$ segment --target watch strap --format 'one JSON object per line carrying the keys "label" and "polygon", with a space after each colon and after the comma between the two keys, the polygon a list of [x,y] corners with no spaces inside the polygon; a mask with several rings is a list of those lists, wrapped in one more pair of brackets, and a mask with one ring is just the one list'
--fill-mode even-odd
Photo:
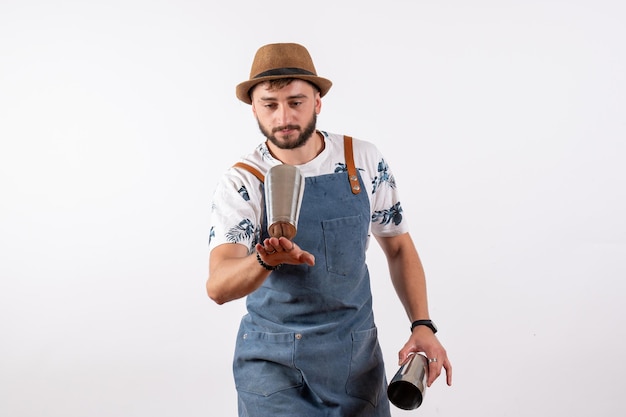
{"label": "watch strap", "polygon": [[411,323],[411,332],[413,331],[415,327],[422,325],[430,328],[433,332],[433,333],[437,333],[437,328],[434,324],[432,320],[417,320]]}

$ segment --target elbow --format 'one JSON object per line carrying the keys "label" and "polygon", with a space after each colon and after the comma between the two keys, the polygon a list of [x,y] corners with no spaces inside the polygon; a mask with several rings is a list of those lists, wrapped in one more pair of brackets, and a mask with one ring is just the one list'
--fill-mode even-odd
{"label": "elbow", "polygon": [[221,292],[207,281],[206,288],[208,297],[217,304],[220,305],[224,304],[228,301]]}
{"label": "elbow", "polygon": [[221,305],[225,304],[227,301],[227,300],[219,298],[216,298],[210,297],[216,304]]}
{"label": "elbow", "polygon": [[217,286],[212,283],[210,278],[208,278],[206,284],[206,292],[210,299],[214,301],[215,303],[220,305],[224,304],[227,300],[224,297],[224,296]]}
{"label": "elbow", "polygon": [[234,300],[240,298],[229,286],[219,285],[215,282],[211,282],[207,281],[206,288],[208,297],[214,302],[219,305],[222,305],[226,303]]}

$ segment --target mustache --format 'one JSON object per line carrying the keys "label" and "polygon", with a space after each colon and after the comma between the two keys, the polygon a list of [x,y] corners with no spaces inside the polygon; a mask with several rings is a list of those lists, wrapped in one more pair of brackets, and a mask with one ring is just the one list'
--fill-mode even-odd
{"label": "mustache", "polygon": [[275,133],[279,131],[287,129],[292,130],[301,130],[300,126],[298,125],[286,125],[284,126],[279,126],[272,129],[272,133]]}

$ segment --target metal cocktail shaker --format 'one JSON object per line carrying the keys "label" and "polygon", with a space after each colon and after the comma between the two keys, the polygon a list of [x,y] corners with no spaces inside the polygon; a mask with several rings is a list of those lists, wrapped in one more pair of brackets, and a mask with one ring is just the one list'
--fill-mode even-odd
{"label": "metal cocktail shaker", "polygon": [[400,409],[407,410],[417,409],[422,403],[425,393],[428,374],[428,359],[423,354],[412,354],[406,362],[399,369],[388,386],[387,394],[390,402]]}
{"label": "metal cocktail shaker", "polygon": [[291,240],[296,235],[302,197],[304,189],[304,182],[300,170],[296,167],[291,165],[284,164],[271,167],[266,175],[265,184],[265,193],[268,223],[269,224],[268,231],[271,237],[279,237],[283,236]]}

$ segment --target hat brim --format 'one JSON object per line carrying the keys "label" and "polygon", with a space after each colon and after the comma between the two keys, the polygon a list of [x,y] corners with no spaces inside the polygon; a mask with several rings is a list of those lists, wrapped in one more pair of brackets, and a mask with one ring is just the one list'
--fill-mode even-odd
{"label": "hat brim", "polygon": [[320,91],[320,96],[323,97],[328,92],[332,85],[332,81],[321,77],[310,75],[293,74],[288,76],[282,75],[275,75],[256,78],[238,84],[236,88],[236,94],[237,98],[247,104],[252,104],[251,98],[249,93],[252,88],[258,84],[272,80],[284,78],[290,78],[299,79],[310,82],[318,87]]}

